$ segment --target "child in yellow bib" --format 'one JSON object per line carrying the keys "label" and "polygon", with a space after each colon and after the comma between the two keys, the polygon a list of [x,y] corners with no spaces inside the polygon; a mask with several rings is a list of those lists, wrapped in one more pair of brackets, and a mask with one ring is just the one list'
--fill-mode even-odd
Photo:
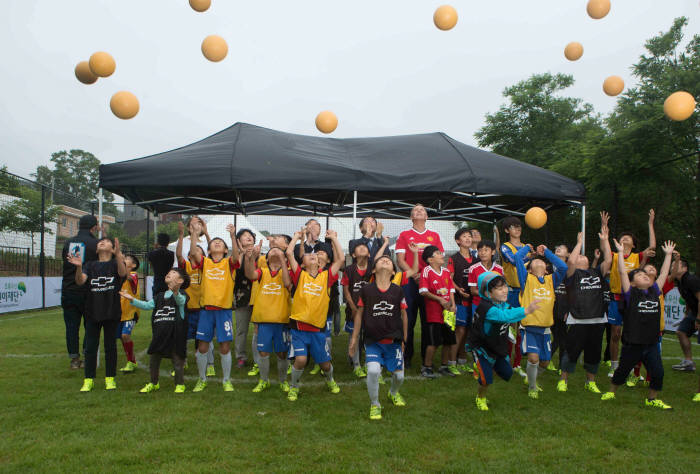
{"label": "child in yellow bib", "polygon": [[[119,370],[124,373],[133,372],[138,365],[135,358],[134,351],[134,343],[131,336],[135,324],[138,320],[139,314],[138,309],[134,308],[126,298],[122,297],[120,301],[121,305],[121,318],[117,334],[117,338],[121,339],[127,360],[126,365]],[[125,255],[125,264],[129,274],[122,286],[121,290],[126,293],[135,298],[139,297],[138,273],[136,271],[141,264],[135,255]]]}
{"label": "child in yellow bib", "polygon": [[290,356],[294,358],[288,399],[293,402],[298,398],[300,378],[308,361],[308,355],[312,356],[324,372],[331,393],[339,393],[340,389],[334,380],[330,353],[323,328],[325,327],[330,297],[329,286],[337,282],[339,270],[345,258],[335,231],[327,230],[326,241],[331,241],[333,248],[333,261],[327,271],[319,268],[319,261],[315,253],[304,254],[304,245],[299,246],[302,253],[302,267],[297,262],[293,254],[295,245],[303,236],[303,230],[295,233],[285,252],[294,278],[296,288],[293,300],[290,319],[291,331],[291,341]]}
{"label": "child in yellow bib", "polygon": [[[537,384],[537,377],[540,372],[545,370],[551,359],[551,332],[550,327],[554,324],[553,315],[555,296],[555,288],[564,280],[568,266],[544,245],[540,245],[537,249],[537,256],[530,261],[529,272],[525,267],[525,260],[532,249],[528,246],[522,248],[515,254],[515,259],[520,287],[520,305],[526,307],[535,301],[539,302],[539,308],[525,317],[520,323],[521,352],[527,356],[526,382],[529,386],[528,394],[532,399],[537,399],[540,388]],[[547,261],[551,262],[554,268],[554,273],[550,275],[546,274]]]}

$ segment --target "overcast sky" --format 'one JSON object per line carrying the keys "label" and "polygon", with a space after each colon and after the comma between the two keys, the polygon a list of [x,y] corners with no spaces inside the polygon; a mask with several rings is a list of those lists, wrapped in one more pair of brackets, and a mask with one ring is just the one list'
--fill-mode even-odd
{"label": "overcast sky", "polygon": [[[496,111],[503,102],[502,89],[535,73],[573,73],[577,83],[568,93],[592,103],[598,112],[608,113],[615,101],[602,93],[602,82],[608,75],[619,74],[631,85],[630,67],[642,53],[644,40],[670,27],[673,18],[684,15],[690,18],[687,36],[700,32],[699,0],[613,0],[611,14],[597,22],[586,16],[586,0],[452,0],[460,19],[455,29],[443,33],[432,24],[433,11],[446,0],[273,0],[265,1],[213,0],[209,12],[195,13],[184,0],[3,0],[0,30],[2,57],[0,116],[0,164],[25,177],[57,150],[78,148],[93,152],[104,164],[149,155],[191,143],[240,121],[290,132],[319,136],[313,120],[320,110],[332,109],[341,121],[333,137],[379,136],[438,131],[475,146],[474,132],[483,124],[485,114]],[[114,75],[87,86],[76,81],[73,66],[100,49],[111,53],[118,64]],[[122,121],[109,111],[109,97],[118,90],[130,90],[140,99],[141,111],[133,120]],[[200,51],[201,40],[209,34],[219,34],[227,40],[230,54],[220,64],[206,61]],[[582,59],[572,64],[562,56],[565,44],[579,40],[586,48]]]}

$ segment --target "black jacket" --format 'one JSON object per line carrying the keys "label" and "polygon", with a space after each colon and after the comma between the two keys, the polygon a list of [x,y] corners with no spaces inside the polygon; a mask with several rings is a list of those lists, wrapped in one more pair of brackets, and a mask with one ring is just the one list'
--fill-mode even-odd
{"label": "black jacket", "polygon": [[72,292],[79,293],[88,291],[87,285],[79,286],[75,283],[75,277],[76,267],[67,261],[69,249],[75,252],[77,246],[83,256],[83,267],[87,262],[97,260],[96,250],[98,239],[93,236],[87,229],[79,230],[78,234],[65,242],[62,252],[63,266],[62,292]]}

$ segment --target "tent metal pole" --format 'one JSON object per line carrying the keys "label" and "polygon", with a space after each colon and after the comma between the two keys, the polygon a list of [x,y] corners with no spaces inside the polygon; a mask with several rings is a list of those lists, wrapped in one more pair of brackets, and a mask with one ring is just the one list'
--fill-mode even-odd
{"label": "tent metal pole", "polygon": [[353,239],[356,239],[357,225],[356,227],[357,209],[357,190],[353,191],[353,220],[352,224],[353,228]]}
{"label": "tent metal pole", "polygon": [[103,191],[101,187],[98,191],[98,221],[99,229],[98,234],[100,239],[101,238],[103,237],[103,201],[104,197],[103,196]]}
{"label": "tent metal pole", "polygon": [[581,230],[583,234],[581,251],[581,255],[585,255],[585,250],[586,228],[586,205],[582,203],[581,222]]}

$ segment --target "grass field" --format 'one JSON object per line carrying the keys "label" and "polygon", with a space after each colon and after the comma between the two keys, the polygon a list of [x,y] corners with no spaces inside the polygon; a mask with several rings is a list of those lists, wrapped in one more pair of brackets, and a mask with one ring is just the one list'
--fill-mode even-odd
{"label": "grass field", "polygon": [[[346,334],[332,339],[340,395],[330,395],[320,377],[305,374],[298,402],[288,402],[276,385],[259,395],[251,392],[255,381],[233,368],[235,392],[224,394],[219,383],[211,383],[203,393],[191,393],[196,371],[192,356],[186,369],[188,393],[175,396],[171,377],[163,375],[160,391],[146,396],[136,392],[148,381],[145,350],[150,339],[150,327],[147,315],[133,330],[140,368],[134,374],[117,376],[118,391],[104,392],[103,360],[93,393],[78,393],[84,374],[68,369],[61,311],[53,310],[0,316],[0,393],[2,397],[0,448],[0,470],[4,472],[54,471],[134,471],[196,472],[230,470],[251,471],[516,471],[520,472],[575,471],[695,472],[698,460],[697,443],[700,405],[691,403],[698,376],[669,369],[681,353],[672,335],[664,339],[665,387],[662,398],[675,408],[668,412],[643,408],[645,389],[620,387],[617,401],[604,403],[596,396],[582,390],[583,372],[580,367],[570,381],[568,394],[555,392],[556,376],[546,372],[540,381],[544,390],[539,400],[530,400],[518,376],[509,383],[497,381],[490,392],[491,412],[478,412],[473,403],[477,384],[471,376],[424,381],[412,370],[401,391],[409,406],[395,409],[385,398],[388,385],[381,387],[384,419],[374,423],[368,419],[369,401],[364,382],[354,379],[345,358]],[[598,379],[603,390],[609,385],[602,372]],[[123,351],[119,343],[119,368],[124,364]],[[277,374],[272,362],[271,376]]]}

